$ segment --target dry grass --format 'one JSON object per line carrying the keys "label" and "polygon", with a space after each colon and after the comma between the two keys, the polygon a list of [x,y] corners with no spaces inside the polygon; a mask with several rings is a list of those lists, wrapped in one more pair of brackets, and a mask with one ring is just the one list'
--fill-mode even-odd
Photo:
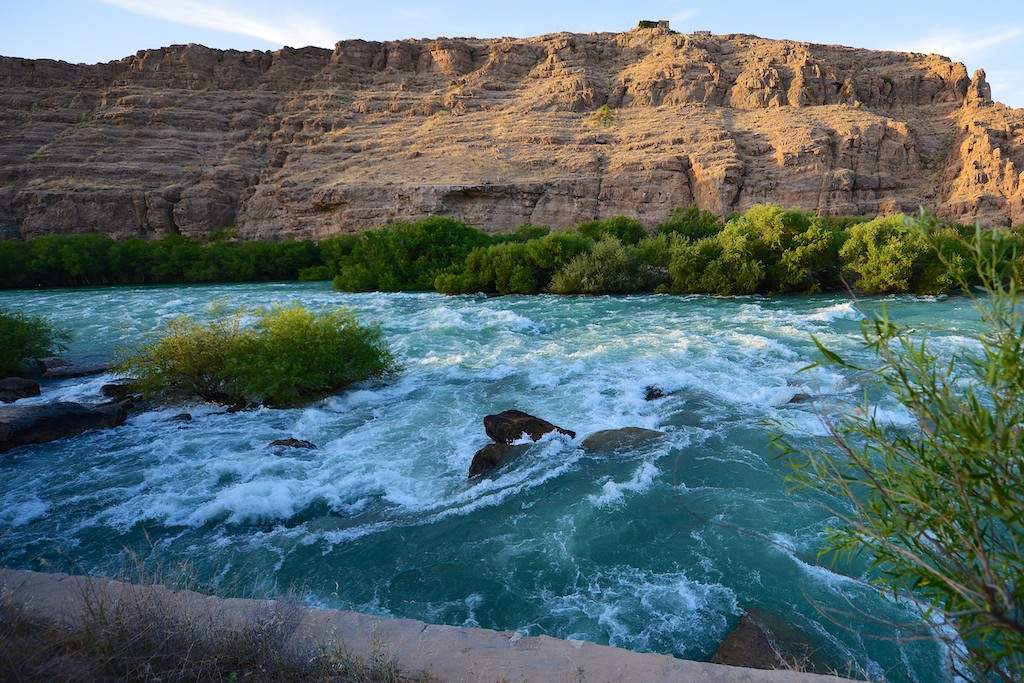
{"label": "dry grass", "polygon": [[[289,599],[268,601],[244,619],[226,617],[211,601],[184,601],[169,591],[141,590],[134,584],[115,597],[87,582],[82,585],[81,613],[75,618],[59,622],[43,619],[8,595],[0,595],[0,681],[12,682],[158,681],[165,683],[180,681],[340,681],[356,683],[401,683],[428,678],[403,674],[384,646],[378,646],[369,662],[352,657],[341,642],[308,643],[292,638],[302,618],[300,603]],[[162,584],[181,588],[182,578]],[[140,583],[156,583],[143,575]]]}

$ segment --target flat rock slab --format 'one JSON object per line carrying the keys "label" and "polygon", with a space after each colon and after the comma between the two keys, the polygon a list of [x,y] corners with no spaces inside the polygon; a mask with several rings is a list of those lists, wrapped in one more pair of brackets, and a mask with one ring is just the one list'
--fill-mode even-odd
{"label": "flat rock slab", "polygon": [[[848,679],[787,671],[765,671],[676,659],[666,655],[641,653],[579,641],[569,641],[546,636],[526,637],[511,632],[428,624],[415,620],[386,618],[353,612],[300,607],[295,612],[295,630],[291,637],[300,645],[308,647],[340,641],[352,656],[368,662],[376,653],[395,658],[402,671],[413,676],[420,672],[438,681],[463,683],[506,680],[518,683],[616,683],[624,681],[651,683],[674,683],[696,681],[703,683],[840,683]],[[84,609],[86,596],[112,604],[140,593],[157,594],[165,605],[199,616],[208,615],[229,626],[241,624],[265,613],[273,601],[211,597],[188,591],[171,591],[161,586],[138,586],[110,580],[0,568],[0,594],[39,617],[76,623]]]}
{"label": "flat rock slab", "polygon": [[598,431],[585,438],[580,444],[583,449],[589,452],[611,452],[632,449],[661,438],[665,436],[665,432],[635,427],[624,428]]}
{"label": "flat rock slab", "polygon": [[109,363],[95,362],[93,363],[85,363],[64,365],[60,365],[52,367],[47,367],[42,376],[48,379],[62,379],[83,377],[102,374],[108,372],[110,368]]}
{"label": "flat rock slab", "polygon": [[94,407],[71,402],[57,402],[47,404],[0,406],[0,453],[23,445],[43,443],[78,434],[88,430],[114,427],[123,423],[128,415],[129,402],[112,403]]}

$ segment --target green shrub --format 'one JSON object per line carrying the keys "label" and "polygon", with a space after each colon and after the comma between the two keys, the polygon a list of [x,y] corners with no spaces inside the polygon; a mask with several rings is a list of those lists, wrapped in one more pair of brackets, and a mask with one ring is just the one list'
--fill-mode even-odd
{"label": "green shrub", "polygon": [[329,266],[325,265],[320,265],[304,268],[298,271],[298,280],[303,281],[321,281],[332,280],[335,274]]}
{"label": "green shrub", "polygon": [[13,312],[0,309],[0,377],[16,375],[22,372],[26,363],[38,358],[54,355],[63,351],[69,335],[64,331],[58,329],[45,318],[20,312]]}
{"label": "green shrub", "polygon": [[678,236],[688,240],[696,240],[714,236],[722,230],[723,225],[717,216],[708,211],[701,210],[692,205],[684,211],[680,208],[676,208],[670,217],[658,227],[659,234]]}
{"label": "green shrub", "polygon": [[[818,343],[825,364],[868,375],[897,399],[916,424],[900,429],[878,418],[866,392],[861,409],[825,423],[835,448],[796,448],[777,437],[792,458],[796,485],[827,497],[823,500],[833,520],[823,551],[838,557],[858,555],[869,560],[872,584],[904,604],[919,608],[923,633],[906,632],[908,638],[920,639],[930,634],[947,645],[955,679],[983,682],[1021,680],[1024,662],[1024,489],[1021,485],[1024,452],[1024,308],[1014,280],[1004,281],[1006,263],[1012,260],[1013,245],[993,246],[979,229],[974,244],[960,248],[986,295],[974,301],[982,326],[953,357],[934,351],[926,339],[889,319],[886,312],[863,325],[863,347],[875,357],[874,367],[862,370]],[[886,289],[908,281],[917,247],[893,219],[884,219],[858,237],[900,259],[902,271],[867,270]],[[944,247],[922,230],[917,235],[937,253]],[[970,292],[966,278],[957,286]]]}
{"label": "green shrub", "polygon": [[674,245],[669,270],[672,279],[671,291],[675,293],[709,293],[725,295],[751,294],[758,291],[764,279],[764,266],[734,242],[730,250],[726,250],[717,238],[706,238],[693,242],[682,241]]}
{"label": "green shrub", "polygon": [[439,274],[461,268],[467,256],[474,248],[490,244],[491,240],[486,234],[467,225],[449,218],[436,217],[413,222],[399,222],[379,229],[362,232],[357,237],[350,251],[338,259],[335,265],[338,274],[334,281],[335,288],[344,291],[422,291],[432,289]]}
{"label": "green shrub", "polygon": [[534,294],[546,289],[554,273],[578,255],[588,250],[592,243],[578,234],[566,232],[558,232],[524,242],[508,242],[475,249],[468,255],[461,271],[442,274],[435,279],[435,287],[440,293],[453,294],[479,292],[505,294]]}
{"label": "green shrub", "polygon": [[351,310],[340,308],[318,314],[296,305],[255,311],[253,324],[243,325],[243,311],[202,324],[186,315],[172,320],[159,337],[135,350],[125,352],[118,365],[121,371],[134,378],[144,395],[155,400],[170,401],[197,396],[207,400],[238,406],[257,404],[288,406],[323,397],[356,382],[382,376],[396,367],[378,328],[361,326]]}
{"label": "green shrub", "polygon": [[642,267],[636,248],[624,245],[613,236],[606,236],[588,252],[577,256],[554,275],[550,287],[551,291],[558,294],[586,294],[627,293],[641,291],[645,285]]}
{"label": "green shrub", "polygon": [[550,228],[524,223],[514,231],[506,233],[499,233],[492,236],[493,243],[512,242],[527,242],[542,238],[550,233]]}
{"label": "green shrub", "polygon": [[635,244],[648,235],[645,229],[639,221],[622,216],[617,216],[608,219],[587,221],[579,224],[576,229],[583,236],[596,242],[607,236],[615,237],[621,244],[631,245]]}
{"label": "green shrub", "polygon": [[898,293],[915,290],[916,281],[931,257],[930,247],[922,232],[908,227],[902,214],[877,218],[869,222],[855,225],[849,229],[847,239],[840,252],[840,256],[846,276],[859,291],[870,294]]}

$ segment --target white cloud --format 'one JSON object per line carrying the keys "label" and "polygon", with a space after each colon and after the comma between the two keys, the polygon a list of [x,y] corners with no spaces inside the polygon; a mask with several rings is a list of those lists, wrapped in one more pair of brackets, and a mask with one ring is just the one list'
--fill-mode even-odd
{"label": "white cloud", "polygon": [[904,51],[939,54],[963,61],[969,60],[983,54],[994,47],[1024,38],[1024,27],[1017,26],[983,33],[968,33],[956,28],[944,29],[933,32],[900,48]]}
{"label": "white cloud", "polygon": [[323,23],[309,17],[293,14],[258,17],[252,8],[228,3],[197,0],[99,0],[104,3],[133,13],[190,26],[249,36],[277,45],[333,47],[337,38]]}

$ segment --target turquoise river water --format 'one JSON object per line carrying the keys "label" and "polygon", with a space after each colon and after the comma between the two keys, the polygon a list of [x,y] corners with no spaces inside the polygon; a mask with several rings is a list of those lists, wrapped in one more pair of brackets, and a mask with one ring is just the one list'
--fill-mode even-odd
{"label": "turquoise river water", "polygon": [[[793,440],[822,442],[820,415],[854,409],[863,389],[834,371],[796,372],[815,356],[810,334],[857,357],[860,313],[845,297],[741,298],[650,296],[614,297],[444,297],[433,294],[337,294],[325,282],[0,292],[0,306],[46,315],[73,331],[70,356],[109,356],[117,347],[139,341],[177,313],[202,314],[213,300],[232,306],[298,301],[315,308],[347,305],[381,326],[404,370],[388,383],[359,387],[302,409],[226,413],[215,405],[192,405],[193,423],[168,422],[181,407],[138,414],[121,427],[15,451],[0,460],[0,562],[6,566],[103,574],[118,572],[126,548],[170,562],[188,561],[202,581],[265,594],[299,586],[309,603],[426,620],[580,639],[706,660],[746,607],[756,607],[780,616],[810,636],[833,661],[854,661],[869,675],[895,681],[945,681],[942,651],[931,642],[900,641],[901,626],[911,612],[861,586],[856,567],[824,567],[815,559],[828,518],[813,496],[788,492],[785,464],[772,449],[764,420],[777,420]],[[510,465],[474,485],[465,479],[472,453],[486,442],[481,417],[514,406],[578,432],[577,440],[547,437]],[[887,299],[893,317],[924,329],[939,348],[956,349],[976,319],[967,301],[906,298]],[[669,438],[626,454],[585,454],[578,442],[592,431],[627,426],[664,430]],[[105,376],[47,384],[41,398],[97,402]],[[267,442],[289,436],[311,440],[317,451],[273,452]],[[908,418],[891,399],[879,395],[874,410],[899,425]],[[671,394],[645,402],[644,387],[653,383]],[[788,404],[796,393],[814,394],[816,401]]]}

